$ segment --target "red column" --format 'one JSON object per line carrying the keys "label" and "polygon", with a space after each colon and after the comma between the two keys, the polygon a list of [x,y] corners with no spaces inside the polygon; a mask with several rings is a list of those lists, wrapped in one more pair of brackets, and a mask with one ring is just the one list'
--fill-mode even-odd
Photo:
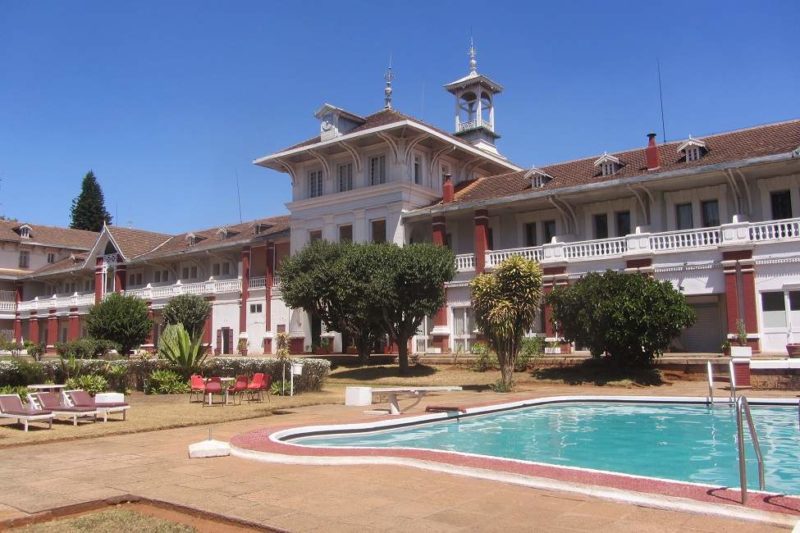
{"label": "red column", "polygon": [[440,246],[444,246],[446,243],[446,224],[444,216],[434,216],[433,218],[432,227],[433,231],[432,236],[432,241],[434,245]]}
{"label": "red column", "polygon": [[735,334],[737,330],[736,322],[739,316],[739,303],[737,277],[737,269],[735,264],[724,267],[725,288],[726,296],[726,310],[727,332],[730,334]]}
{"label": "red column", "polygon": [[247,309],[249,294],[250,268],[250,247],[244,247],[241,252],[242,274],[241,300],[239,318],[239,333],[246,333],[247,329]]}
{"label": "red column", "polygon": [[103,258],[101,257],[96,258],[95,275],[95,304],[99,304],[103,299],[105,287],[103,281]]}
{"label": "red column", "polygon": [[38,343],[40,338],[39,323],[37,313],[36,311],[31,311],[29,321],[29,340],[35,343]]}
{"label": "red column", "polygon": [[745,262],[740,262],[740,266],[742,290],[742,301],[745,326],[747,333],[757,334],[758,330],[756,314],[756,294],[754,276],[754,266],[751,261]]}
{"label": "red column", "polygon": [[49,309],[49,315],[47,321],[47,326],[46,343],[48,351],[53,351],[54,345],[58,340],[58,327],[59,323],[57,315],[55,309]]}
{"label": "red column", "polygon": [[69,309],[68,328],[68,341],[72,341],[78,339],[80,336],[80,321],[78,313],[78,308],[74,307]]}
{"label": "red column", "polygon": [[17,310],[20,304],[23,299],[23,288],[21,283],[17,282],[15,286],[15,318],[13,328],[14,339],[17,343],[22,342],[22,323],[20,314]]}
{"label": "red column", "polygon": [[118,264],[115,268],[114,274],[115,278],[115,283],[114,288],[117,293],[123,292],[126,288],[127,284],[127,266],[123,264],[123,265]]}
{"label": "red column", "polygon": [[485,258],[488,245],[488,226],[489,222],[488,215],[488,210],[485,209],[475,210],[474,219],[474,241],[475,269],[476,275],[484,272],[485,266]]}
{"label": "red column", "polygon": [[[275,247],[274,242],[268,242],[266,248],[265,289],[265,303],[264,307],[265,317],[265,330],[269,335],[271,331],[271,301],[272,287],[274,280]],[[272,338],[268,335],[264,341],[263,349],[265,354],[272,354]]]}

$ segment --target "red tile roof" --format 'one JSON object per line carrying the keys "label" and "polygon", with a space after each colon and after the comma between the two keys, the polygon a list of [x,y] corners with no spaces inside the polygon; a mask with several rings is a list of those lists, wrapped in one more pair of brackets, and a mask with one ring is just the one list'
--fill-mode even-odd
{"label": "red tile roof", "polygon": [[168,241],[171,237],[170,235],[138,229],[113,226],[108,226],[107,229],[120,249],[119,251],[124,255],[126,259],[130,260],[138,256],[149,252]]}
{"label": "red tile roof", "polygon": [[[687,162],[684,156],[676,151],[684,140],[658,145],[660,165],[657,171],[647,171],[645,159],[645,147],[611,154],[619,159],[623,166],[613,175],[601,176],[600,169],[594,166],[597,156],[545,166],[538,169],[553,177],[540,190],[550,190],[641,176],[650,173],[680,170],[757,157],[790,152],[800,146],[800,119],[760,126],[697,138],[705,142],[708,152],[697,161]],[[456,185],[454,203],[486,200],[519,194],[531,189],[530,180],[525,177],[527,170],[485,177]]]}
{"label": "red tile roof", "polygon": [[[91,248],[99,235],[95,232],[58,227],[48,226],[17,221],[0,220],[0,241],[11,242],[22,242],[62,248],[81,250],[87,250]],[[31,227],[30,238],[22,238],[19,233],[19,227],[25,225]]]}

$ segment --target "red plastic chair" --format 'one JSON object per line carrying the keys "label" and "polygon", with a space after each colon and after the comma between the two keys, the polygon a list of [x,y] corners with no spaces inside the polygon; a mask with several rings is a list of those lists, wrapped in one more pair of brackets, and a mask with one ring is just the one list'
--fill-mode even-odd
{"label": "red plastic chair", "polygon": [[193,397],[197,397],[199,395],[201,401],[203,401],[205,394],[206,389],[205,384],[203,377],[197,374],[195,374],[190,376],[190,387],[189,400],[191,404]]}
{"label": "red plastic chair", "polygon": [[[222,397],[224,393],[224,390],[222,386],[222,382],[220,377],[210,377],[206,382],[204,388],[204,399],[203,406],[206,406],[205,396],[208,396],[208,405],[213,405],[213,395],[218,394]],[[221,403],[224,405],[224,396]]]}
{"label": "red plastic chair", "polygon": [[272,379],[271,375],[263,373],[255,373],[252,380],[247,387],[247,392],[251,399],[257,396],[259,401],[263,401],[263,392],[267,390],[267,396],[269,401],[269,391]]}
{"label": "red plastic chair", "polygon": [[229,396],[233,395],[234,403],[235,405],[236,401],[237,396],[239,400],[240,405],[242,400],[242,396],[248,389],[248,381],[247,376],[241,375],[236,378],[235,384],[227,390]]}

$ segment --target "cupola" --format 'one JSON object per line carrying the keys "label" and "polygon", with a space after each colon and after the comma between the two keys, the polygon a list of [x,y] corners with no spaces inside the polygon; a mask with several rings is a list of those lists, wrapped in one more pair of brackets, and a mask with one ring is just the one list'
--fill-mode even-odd
{"label": "cupola", "polygon": [[455,130],[454,134],[480,149],[499,155],[495,142],[499,137],[495,130],[495,120],[494,97],[503,91],[503,87],[486,76],[478,73],[477,68],[477,53],[471,40],[469,52],[470,62],[470,72],[465,76],[444,86],[446,90],[455,96],[456,103],[455,112]]}

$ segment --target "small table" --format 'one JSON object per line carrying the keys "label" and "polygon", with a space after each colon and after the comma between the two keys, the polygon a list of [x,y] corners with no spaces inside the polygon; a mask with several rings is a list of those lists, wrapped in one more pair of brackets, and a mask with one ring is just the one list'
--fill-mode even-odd
{"label": "small table", "polygon": [[61,391],[67,387],[63,384],[33,384],[26,387],[36,392],[51,392],[56,393]]}
{"label": "small table", "polygon": [[[228,405],[228,388],[225,384],[235,381],[235,377],[220,377],[219,380],[221,381],[224,392],[224,405]],[[212,394],[208,393],[208,405],[211,406],[212,404]],[[206,380],[207,384],[209,380]]]}

